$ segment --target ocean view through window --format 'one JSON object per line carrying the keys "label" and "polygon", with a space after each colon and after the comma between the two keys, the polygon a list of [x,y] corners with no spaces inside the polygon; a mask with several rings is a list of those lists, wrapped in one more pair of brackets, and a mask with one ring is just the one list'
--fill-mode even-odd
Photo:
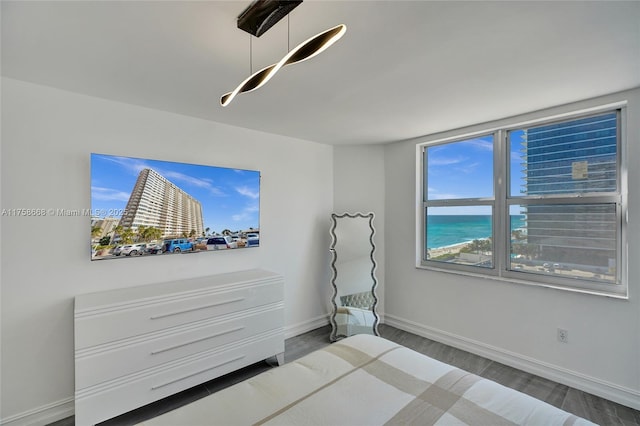
{"label": "ocean view through window", "polygon": [[[427,219],[427,248],[430,249],[448,247],[466,243],[470,243],[474,240],[491,238],[492,230],[491,215],[429,215]],[[511,231],[514,232],[524,228],[526,215],[516,215],[511,217]]]}
{"label": "ocean view through window", "polygon": [[462,268],[470,266],[486,268],[494,268],[494,196],[493,172],[494,154],[494,135],[490,134],[425,148],[425,153],[427,168],[425,176],[425,216],[426,220],[425,233],[425,259],[433,262],[455,264]]}
{"label": "ocean view through window", "polygon": [[570,118],[540,120],[523,126],[503,127],[484,134],[457,139],[453,138],[418,145],[421,158],[421,192],[422,196],[421,261],[418,266],[496,276],[501,278],[612,295],[626,295],[626,285],[624,281],[626,194],[623,180],[623,108],[619,108],[595,113],[578,114]]}

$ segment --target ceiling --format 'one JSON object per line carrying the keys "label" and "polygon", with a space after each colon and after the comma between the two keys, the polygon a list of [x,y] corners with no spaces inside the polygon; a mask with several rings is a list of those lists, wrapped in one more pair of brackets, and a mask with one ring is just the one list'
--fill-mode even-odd
{"label": "ceiling", "polygon": [[[250,35],[236,28],[236,18],[251,1],[2,1],[2,75],[94,96],[281,135],[335,145],[393,142],[493,120],[640,86],[640,1],[589,1],[499,1],[305,1],[250,46]],[[274,63],[300,42],[342,22],[348,27],[346,35],[326,51],[308,61],[283,68],[268,84],[252,93],[239,95],[226,109],[219,105],[219,96],[233,89],[253,71]]]}

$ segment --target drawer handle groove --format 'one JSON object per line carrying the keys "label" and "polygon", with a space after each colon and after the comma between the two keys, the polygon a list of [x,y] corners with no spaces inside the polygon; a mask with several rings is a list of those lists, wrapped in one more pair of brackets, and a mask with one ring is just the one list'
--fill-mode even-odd
{"label": "drawer handle groove", "polygon": [[245,297],[238,298],[229,300],[196,307],[191,308],[178,311],[172,312],[151,316],[150,319],[153,320],[159,319],[167,317],[181,314],[195,311],[223,305],[228,304],[234,303],[245,300]]}
{"label": "drawer handle groove", "polygon": [[242,355],[232,359],[218,364],[212,367],[209,367],[205,369],[200,370],[191,374],[178,378],[162,384],[151,387],[151,390],[155,390],[175,383],[189,378],[211,370],[215,369],[224,365],[229,364],[242,359],[247,355]]}
{"label": "drawer handle groove", "polygon": [[155,355],[171,350],[186,346],[203,341],[209,339],[236,332],[246,328],[243,326],[232,329],[220,332],[200,338],[189,341],[172,346],[156,350],[151,351],[150,355]]}

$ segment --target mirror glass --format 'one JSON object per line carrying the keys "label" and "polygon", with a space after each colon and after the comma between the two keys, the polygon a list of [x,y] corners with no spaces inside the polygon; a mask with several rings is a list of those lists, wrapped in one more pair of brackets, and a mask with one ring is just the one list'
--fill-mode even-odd
{"label": "mirror glass", "polygon": [[330,338],[334,341],[356,334],[370,334],[379,335],[378,330],[379,319],[376,310],[378,300],[375,291],[377,287],[374,237],[375,231],[373,224],[374,214],[350,213],[332,214],[332,225],[331,229],[332,243],[331,247],[332,259],[331,267],[333,272],[332,283],[334,291],[332,301],[333,311],[331,317],[332,330]]}

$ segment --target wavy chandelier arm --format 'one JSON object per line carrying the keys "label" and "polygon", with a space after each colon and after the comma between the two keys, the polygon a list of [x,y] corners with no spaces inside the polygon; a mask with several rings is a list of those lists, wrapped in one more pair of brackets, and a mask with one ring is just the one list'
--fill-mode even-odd
{"label": "wavy chandelier arm", "polygon": [[310,38],[297,46],[288,53],[277,63],[266,67],[253,74],[246,79],[235,89],[231,92],[225,94],[221,97],[220,102],[223,107],[228,105],[239,93],[246,93],[258,89],[273,77],[283,66],[301,62],[310,59],[325,50],[342,37],[346,31],[346,26],[341,24]]}
{"label": "wavy chandelier arm", "polygon": [[243,93],[255,90],[265,84],[270,79],[273,74],[273,70],[278,64],[273,64],[262,69],[253,74],[246,79],[233,91],[223,95],[220,100],[222,106],[228,105],[238,93]]}

